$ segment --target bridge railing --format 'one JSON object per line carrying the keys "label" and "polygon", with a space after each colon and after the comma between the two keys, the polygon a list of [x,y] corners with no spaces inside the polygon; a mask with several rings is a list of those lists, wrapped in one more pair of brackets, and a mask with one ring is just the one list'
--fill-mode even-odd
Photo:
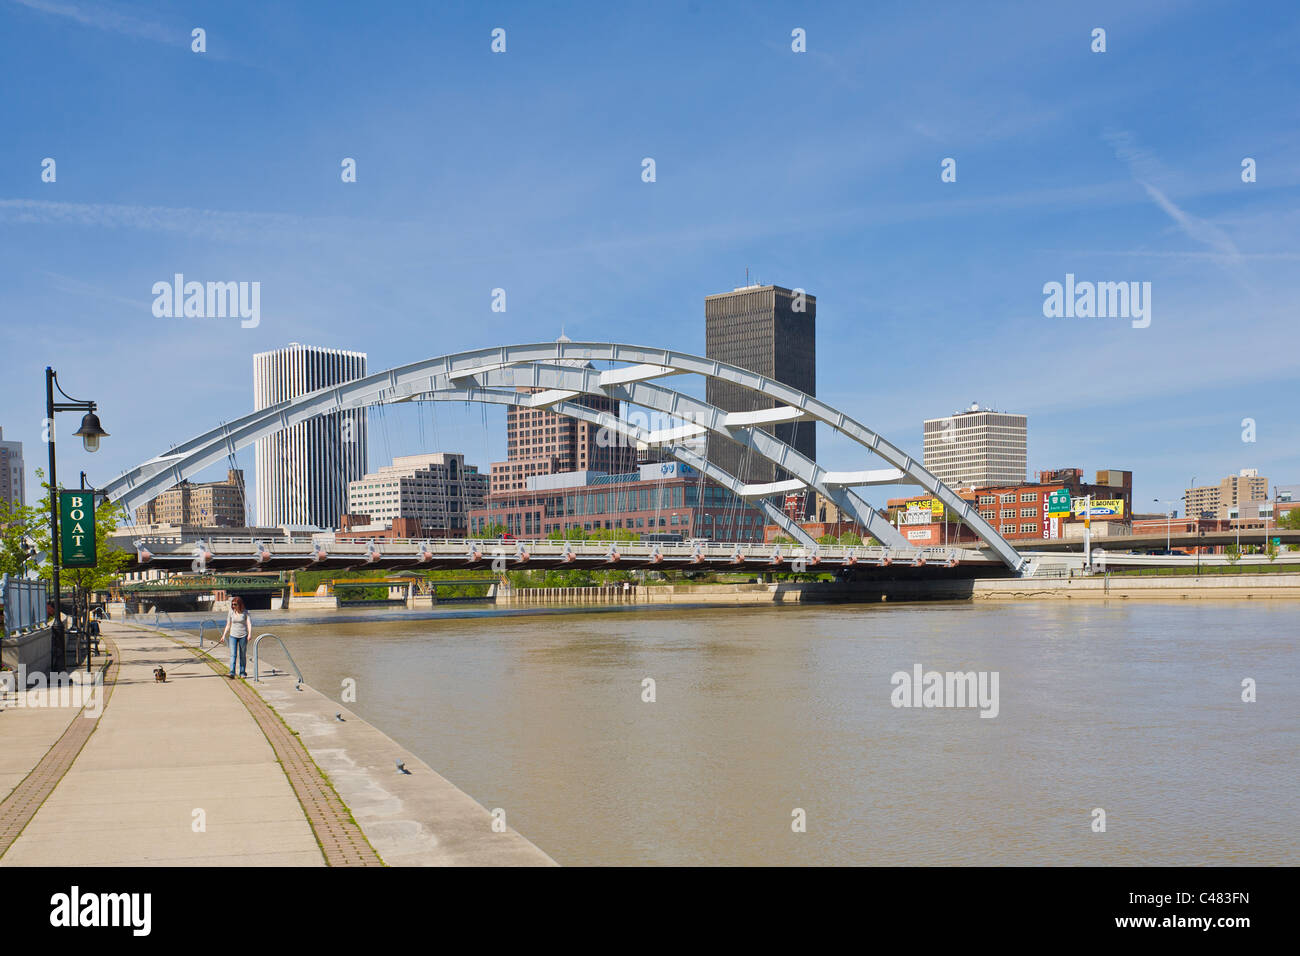
{"label": "bridge railing", "polygon": [[677,542],[655,542],[603,539],[571,541],[536,538],[493,539],[489,538],[373,538],[358,536],[332,540],[327,534],[270,539],[247,536],[175,537],[141,538],[141,542],[157,551],[159,546],[172,545],[172,555],[203,540],[214,552],[251,551],[256,540],[275,552],[306,552],[312,545],[321,544],[334,556],[363,556],[373,541],[382,553],[404,554],[425,546],[440,557],[457,556],[476,551],[484,558],[513,557],[521,551],[549,556],[565,548],[576,557],[600,557],[612,551],[641,558],[657,552],[666,559],[689,559],[697,554],[713,562],[725,561],[738,552],[747,557],[764,557],[779,554],[783,562],[815,556],[832,562],[854,556],[864,561],[882,560],[941,562],[957,560],[995,560],[979,548],[951,546],[890,547],[861,545],[814,545],[689,540]]}

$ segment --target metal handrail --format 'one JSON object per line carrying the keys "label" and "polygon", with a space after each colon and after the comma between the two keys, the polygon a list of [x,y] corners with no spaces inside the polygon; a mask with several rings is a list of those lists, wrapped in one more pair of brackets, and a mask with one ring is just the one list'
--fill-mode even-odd
{"label": "metal handrail", "polygon": [[278,636],[269,632],[258,635],[253,644],[254,668],[254,682],[260,682],[259,671],[259,662],[258,646],[261,640],[268,637],[272,637],[278,642],[288,658],[297,676],[297,685],[302,685],[304,681],[301,672],[284,643]]}
{"label": "metal handrail", "polygon": [[199,649],[203,649],[203,644],[204,632],[207,625],[211,624],[215,628],[218,626],[216,621],[209,619],[205,619],[200,625],[198,645]]}

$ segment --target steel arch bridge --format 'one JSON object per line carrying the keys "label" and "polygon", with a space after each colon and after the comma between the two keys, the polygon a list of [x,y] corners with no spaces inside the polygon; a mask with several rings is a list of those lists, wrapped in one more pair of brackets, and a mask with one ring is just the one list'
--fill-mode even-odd
{"label": "steel arch bridge", "polygon": [[[108,498],[132,512],[157,494],[267,436],[323,414],[410,401],[461,401],[543,408],[598,425],[627,440],[661,448],[668,455],[695,468],[741,498],[757,502],[774,523],[806,547],[816,546],[810,536],[769,500],[775,494],[808,488],[831,500],[885,546],[907,548],[909,542],[854,489],[876,485],[915,484],[937,498],[1013,572],[1024,572],[1026,560],[980,516],[974,503],[961,498],[914,459],[879,434],[817,398],[758,373],[700,356],[641,345],[562,341],[464,351],[401,366],[299,396],[215,427],[125,472],[102,489]],[[798,422],[822,422],[879,458],[888,467],[849,471],[828,471],[759,426]],[[763,484],[747,484],[680,443],[706,434],[730,440],[784,469],[792,478]],[[750,412],[729,412],[656,382],[682,374],[694,374],[738,385],[776,400],[777,407]],[[572,400],[581,395],[600,395],[657,412],[683,424],[654,431]],[[587,365],[593,360],[619,364],[603,371]],[[517,391],[522,385],[538,391]]]}

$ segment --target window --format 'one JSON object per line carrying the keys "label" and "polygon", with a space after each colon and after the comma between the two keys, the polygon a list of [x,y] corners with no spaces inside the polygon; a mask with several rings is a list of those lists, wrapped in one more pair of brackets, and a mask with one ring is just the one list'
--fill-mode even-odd
{"label": "window", "polygon": [[1022,524],[1020,527],[1020,533],[1037,533],[1038,529],[1038,524]]}
{"label": "window", "polygon": [[1016,499],[1016,493],[1009,493],[1001,495],[1001,503],[1015,503]]}
{"label": "window", "polygon": [[996,518],[996,512],[993,510],[980,511],[980,517],[990,522]]}
{"label": "window", "polygon": [[1017,527],[1013,524],[1005,524],[1001,526],[1001,534],[1008,534],[1015,533]]}
{"label": "window", "polygon": [[1032,508],[1020,508],[1020,518],[1031,518],[1036,517],[1036,509]]}
{"label": "window", "polygon": [[1037,493],[1031,493],[1022,493],[1020,496],[1020,502],[1030,502],[1037,501],[1038,497]]}
{"label": "window", "polygon": [[1005,519],[1014,518],[1016,517],[1016,513],[1015,509],[1003,509],[1001,512],[1001,518]]}
{"label": "window", "polygon": [[980,495],[978,499],[978,504],[989,504],[996,503],[996,495]]}

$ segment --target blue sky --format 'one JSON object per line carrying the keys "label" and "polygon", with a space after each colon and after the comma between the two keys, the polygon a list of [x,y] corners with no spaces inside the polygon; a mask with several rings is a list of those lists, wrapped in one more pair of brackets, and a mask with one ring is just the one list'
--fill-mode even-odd
{"label": "blue sky", "polygon": [[[728,4],[193,3],[0,0],[0,249],[0,428],[25,444],[29,472],[42,463],[43,366],[54,364],[69,394],[97,399],[111,438],[93,459],[69,441],[60,445],[61,474],[103,480],[251,406],[251,354],[293,341],[367,351],[372,371],[447,352],[558,336],[704,351],[703,297],[754,276],[818,296],[818,394],[918,454],[922,421],[976,402],[1029,415],[1029,467],[1132,468],[1139,506],[1251,466],[1278,484],[1300,482],[1298,295],[1300,291],[1300,6],[1289,3]],[[481,464],[504,457],[503,411],[443,407],[372,415],[371,465],[436,444]],[[156,319],[151,286],[179,271],[192,279],[261,282],[261,325],[243,330],[236,319]],[[1042,286],[1069,273],[1081,280],[1151,282],[1152,324],[1140,330],[1121,318],[1044,318]],[[869,467],[856,450],[821,433],[820,459],[830,468]],[[357,159],[357,183],[340,182],[341,158]],[[190,52],[191,28],[206,29],[207,53]],[[507,289],[507,313],[491,312],[491,289]],[[507,53],[489,51],[494,27],[507,30]],[[957,159],[957,182],[940,182],[943,158]],[[1107,52],[1090,52],[1092,28],[1106,29]],[[808,53],[791,52],[793,28],[806,29]],[[57,182],[41,182],[42,158],[57,160]],[[642,158],[656,159],[657,182],[641,182]],[[1242,158],[1256,160],[1258,181],[1242,183]],[[1242,419],[1256,420],[1257,442],[1242,442]]]}

